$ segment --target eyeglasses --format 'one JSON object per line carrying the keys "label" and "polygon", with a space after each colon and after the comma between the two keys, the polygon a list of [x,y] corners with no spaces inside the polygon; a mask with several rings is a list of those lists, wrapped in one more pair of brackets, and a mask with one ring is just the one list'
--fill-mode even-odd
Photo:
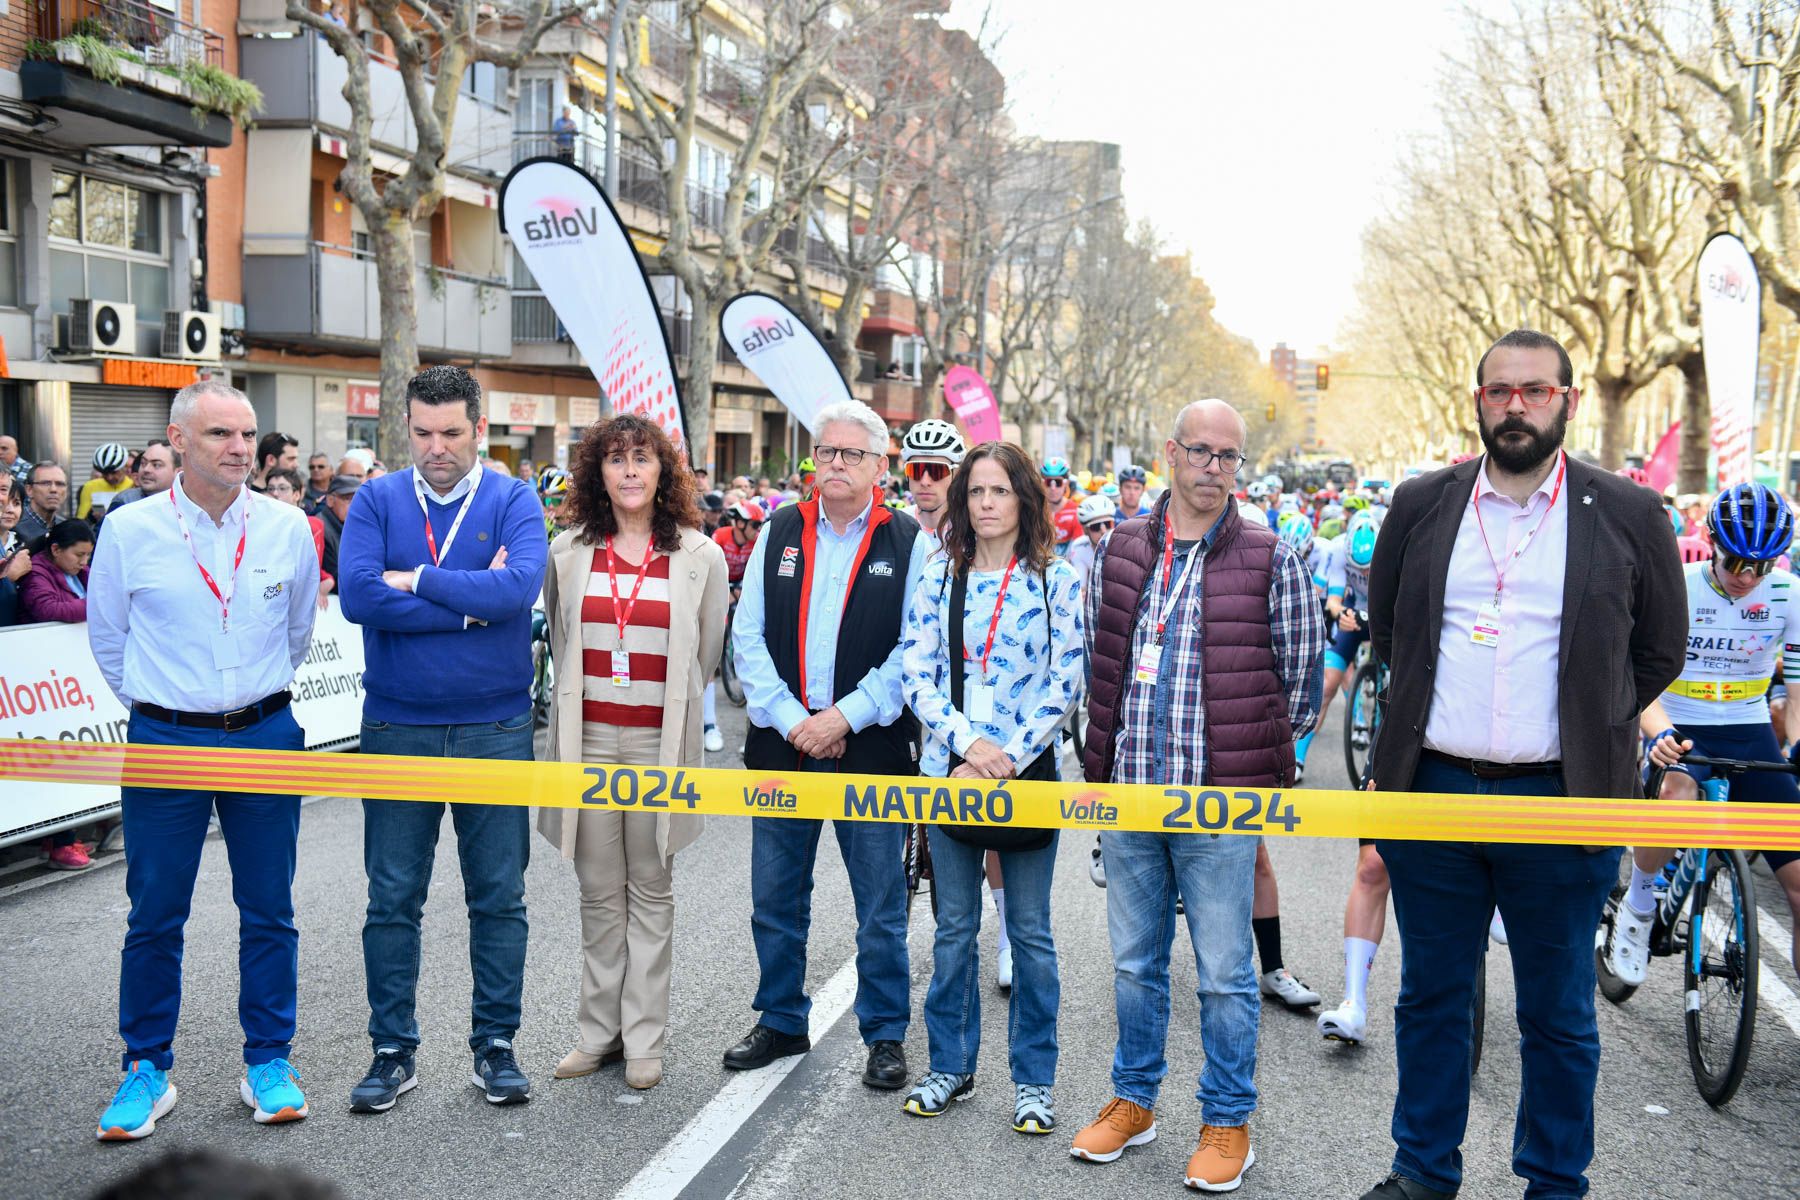
{"label": "eyeglasses", "polygon": [[1175,439],[1171,439],[1186,452],[1186,458],[1189,465],[1198,469],[1203,469],[1215,462],[1223,474],[1234,475],[1240,470],[1246,461],[1246,456],[1237,450],[1214,451],[1203,445],[1190,446]]}
{"label": "eyeglasses", "polygon": [[1541,408],[1549,404],[1553,399],[1566,396],[1572,389],[1568,387],[1554,387],[1547,385],[1532,385],[1521,387],[1499,384],[1478,387],[1475,393],[1482,403],[1495,408],[1504,408],[1509,406],[1514,396],[1519,396],[1528,407]]}
{"label": "eyeglasses", "polygon": [[837,447],[826,445],[818,445],[813,448],[812,456],[817,464],[827,464],[839,459],[847,466],[853,467],[861,464],[873,451],[849,447]]}
{"label": "eyeglasses", "polygon": [[907,479],[939,481],[949,476],[951,469],[947,463],[921,461],[906,464],[904,470]]}
{"label": "eyeglasses", "polygon": [[1725,573],[1735,575],[1751,571],[1757,579],[1768,575],[1776,565],[1774,560],[1749,560],[1725,554],[1718,559],[1719,569]]}

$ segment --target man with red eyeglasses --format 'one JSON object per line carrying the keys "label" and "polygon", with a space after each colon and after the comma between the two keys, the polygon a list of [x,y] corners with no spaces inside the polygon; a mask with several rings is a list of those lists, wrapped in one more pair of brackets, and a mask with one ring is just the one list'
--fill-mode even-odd
{"label": "man with red eyeglasses", "polygon": [[938,527],[943,515],[950,476],[965,455],[965,443],[954,425],[939,419],[926,419],[912,425],[902,439],[901,459],[912,500],[914,514],[922,530],[935,542],[941,540]]}

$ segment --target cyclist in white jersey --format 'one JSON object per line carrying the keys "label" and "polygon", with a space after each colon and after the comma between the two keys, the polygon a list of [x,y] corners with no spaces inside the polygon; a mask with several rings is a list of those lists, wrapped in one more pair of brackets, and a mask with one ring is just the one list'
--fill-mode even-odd
{"label": "cyclist in white jersey", "polygon": [[[1691,750],[1708,757],[1769,761],[1784,757],[1771,723],[1767,693],[1779,657],[1788,679],[1800,678],[1800,588],[1793,574],[1774,566],[1794,535],[1793,515],[1784,499],[1761,484],[1741,484],[1722,492],[1707,516],[1716,557],[1685,567],[1690,618],[1686,664],[1681,675],[1640,717],[1653,765],[1670,767],[1660,793],[1666,798],[1693,800],[1710,767],[1680,765],[1678,756]],[[1605,950],[1608,967],[1624,982],[1640,985],[1645,979],[1656,901],[1652,885],[1675,850],[1640,846],[1634,850],[1631,882],[1616,917],[1614,937]],[[1750,771],[1732,779],[1730,800],[1800,803],[1800,788],[1792,774]],[[1795,922],[1794,964],[1800,971],[1800,851],[1762,851],[1762,856],[1785,891]],[[1800,739],[1800,706],[1788,705],[1785,741]]]}

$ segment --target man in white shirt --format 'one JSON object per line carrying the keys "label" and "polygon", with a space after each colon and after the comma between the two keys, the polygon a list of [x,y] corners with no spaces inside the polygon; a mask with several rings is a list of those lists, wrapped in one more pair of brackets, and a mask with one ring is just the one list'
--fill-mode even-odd
{"label": "man in white shirt", "polygon": [[[92,653],[110,687],[132,711],[127,737],[134,744],[234,750],[305,749],[287,690],[311,643],[318,570],[309,527],[298,510],[258,498],[244,487],[256,441],[255,414],[242,393],[222,383],[202,382],[179,391],[171,408],[170,440],[187,465],[169,490],[115,512],[91,566],[87,623]],[[295,1029],[298,939],[291,896],[299,818],[300,797],[124,786],[121,791],[130,913],[121,966],[120,1020],[125,1078],[96,1130],[103,1141],[147,1137],[177,1098],[168,1076],[179,1009],[183,932],[210,818],[216,807],[229,858],[240,919],[240,1010],[246,1071],[238,1093],[262,1124],[303,1119],[308,1110],[289,1057]]]}
{"label": "man in white shirt", "polygon": [[[1686,653],[1687,601],[1678,550],[1655,493],[1563,454],[1563,437],[1580,399],[1568,353],[1554,338],[1517,329],[1501,338],[1479,361],[1472,401],[1485,456],[1412,479],[1397,494],[1370,563],[1368,608],[1373,649],[1392,671],[1370,766],[1377,790],[1521,797],[1630,797],[1638,791],[1638,715],[1679,673]],[[1586,1196],[1594,1142],[1594,1090],[1599,1062],[1593,938],[1607,895],[1618,879],[1619,848],[1383,839],[1376,846],[1387,871],[1402,946],[1401,989],[1394,1024],[1399,1088],[1391,1126],[1397,1147],[1390,1175],[1363,1200],[1448,1200],[1462,1184],[1461,1144],[1469,1111],[1471,1008],[1491,911],[1501,910],[1516,978],[1522,1072],[1512,1165],[1533,1198]],[[1563,824],[1563,837],[1604,844],[1612,832]]]}

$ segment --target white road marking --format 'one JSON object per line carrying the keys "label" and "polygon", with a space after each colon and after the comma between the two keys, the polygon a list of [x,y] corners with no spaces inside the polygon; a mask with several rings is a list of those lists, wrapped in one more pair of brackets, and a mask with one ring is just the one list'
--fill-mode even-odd
{"label": "white road marking", "polygon": [[1784,1021],[1796,1036],[1800,1038],[1800,999],[1776,973],[1776,964],[1788,962],[1788,955],[1777,952],[1772,963],[1767,948],[1771,946],[1786,949],[1792,946],[1792,933],[1758,905],[1756,909],[1760,938],[1765,950],[1761,957],[1759,976],[1759,998]]}
{"label": "white road marking", "polygon": [[[801,1062],[805,1055],[789,1056],[758,1070],[737,1072],[720,1090],[616,1195],[616,1200],[674,1200],[703,1169]],[[816,1043],[854,1003],[857,981],[854,957],[847,961],[813,997],[809,1024]]]}

